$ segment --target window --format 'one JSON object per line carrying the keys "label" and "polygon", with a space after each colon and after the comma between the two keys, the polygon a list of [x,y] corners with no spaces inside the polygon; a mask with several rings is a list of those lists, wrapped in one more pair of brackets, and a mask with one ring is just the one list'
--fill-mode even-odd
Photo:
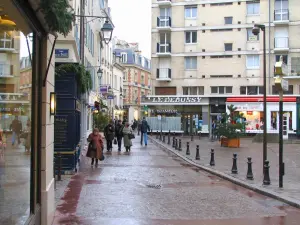
{"label": "window", "polygon": [[197,31],[187,31],[189,32],[185,32],[185,43],[197,43]]}
{"label": "window", "polygon": [[[289,95],[293,95],[293,85],[289,85],[289,90],[287,91],[283,91],[283,94]],[[279,92],[278,88],[274,85],[272,87],[272,94],[274,95],[278,95],[279,93]]]}
{"label": "window", "polygon": [[183,93],[183,95],[204,95],[204,86],[194,86],[190,87],[182,87]]}
{"label": "window", "polygon": [[[288,64],[288,55],[283,55],[282,54],[283,58],[283,62],[286,64]],[[280,61],[280,57],[281,55],[276,55],[275,56],[275,60],[276,62]]]}
{"label": "window", "polygon": [[262,95],[263,93],[263,86],[241,86],[240,89],[240,94],[243,95]]}
{"label": "window", "polygon": [[291,60],[291,73],[292,75],[296,75],[299,76],[300,74],[300,57],[292,57]]}
{"label": "window", "polygon": [[122,63],[127,63],[127,53],[123,53],[125,52],[121,53],[121,59]]}
{"label": "window", "polygon": [[225,24],[232,24],[233,20],[233,17],[224,17]]}
{"label": "window", "polygon": [[188,6],[186,7],[185,8],[185,18],[188,19],[192,19],[197,18],[197,6]]}
{"label": "window", "polygon": [[247,28],[247,41],[258,41],[259,39],[259,33],[258,35],[254,35],[252,32],[252,28]]}
{"label": "window", "polygon": [[259,59],[260,61],[259,55],[247,55],[246,60],[246,64],[248,69],[259,69],[260,63]]}
{"label": "window", "polygon": [[228,94],[232,93],[232,86],[211,86],[211,93],[214,94]]}
{"label": "window", "polygon": [[185,57],[185,68],[186,70],[190,70],[197,69],[197,57]]}
{"label": "window", "polygon": [[260,3],[247,3],[247,15],[259,15],[260,13]]}
{"label": "window", "polygon": [[224,45],[225,51],[232,51],[232,43],[225,43]]}

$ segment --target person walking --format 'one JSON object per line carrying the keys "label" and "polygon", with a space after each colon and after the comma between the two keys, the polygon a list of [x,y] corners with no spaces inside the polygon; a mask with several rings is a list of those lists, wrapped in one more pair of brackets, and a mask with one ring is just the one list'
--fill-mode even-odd
{"label": "person walking", "polygon": [[130,134],[132,134],[132,128],[130,127],[128,121],[127,123],[126,121],[125,126],[122,130],[122,132],[124,139],[124,146],[126,150],[126,152],[130,151],[131,150],[132,142],[130,135],[131,136]]}
{"label": "person walking", "polygon": [[117,139],[118,149],[119,153],[121,150],[122,138],[123,136],[122,131],[124,127],[124,125],[123,125],[121,120],[118,120],[118,122],[115,128],[115,135]]}
{"label": "person walking", "polygon": [[18,116],[16,116],[14,120],[13,120],[11,125],[12,135],[12,143],[13,147],[16,141],[17,140],[19,145],[21,143],[20,139],[20,135],[22,131],[22,124],[20,120],[19,121]]}
{"label": "person walking", "polygon": [[216,137],[216,131],[217,125],[215,120],[213,120],[212,125],[212,132],[211,136],[212,134],[211,138],[212,136],[211,140],[214,141]]}
{"label": "person walking", "polygon": [[103,159],[104,161],[103,148],[104,148],[103,143],[103,138],[99,132],[100,131],[96,128],[94,128],[93,131],[88,137],[87,141],[89,142],[88,149],[86,156],[92,159],[91,164],[93,166],[95,161],[95,165],[97,166],[98,164],[98,160],[102,161]]}
{"label": "person walking", "polygon": [[143,119],[141,123],[141,145],[143,145],[143,139],[144,141],[145,146],[147,146],[147,141],[148,137],[147,136],[147,132],[150,131],[150,126],[149,126],[147,121],[146,120],[144,116]]}
{"label": "person walking", "polygon": [[111,120],[109,124],[104,128],[104,134],[107,144],[107,151],[112,151],[112,143],[114,139],[115,135],[115,128],[113,124],[115,123]]}

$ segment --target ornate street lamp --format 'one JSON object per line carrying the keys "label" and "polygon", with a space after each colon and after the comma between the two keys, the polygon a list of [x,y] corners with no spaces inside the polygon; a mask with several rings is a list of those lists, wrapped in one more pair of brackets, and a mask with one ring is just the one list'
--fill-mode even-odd
{"label": "ornate street lamp", "polygon": [[108,44],[111,40],[112,39],[113,27],[109,22],[110,21],[106,20],[102,28],[101,27],[101,32],[102,32],[105,43]]}

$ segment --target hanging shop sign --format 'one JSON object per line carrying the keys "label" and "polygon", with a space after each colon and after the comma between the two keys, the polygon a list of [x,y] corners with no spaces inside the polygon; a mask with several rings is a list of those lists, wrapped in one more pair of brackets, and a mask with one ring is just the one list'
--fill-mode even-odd
{"label": "hanging shop sign", "polygon": [[159,109],[155,110],[151,110],[152,113],[163,114],[174,114],[178,113],[178,110],[174,109]]}
{"label": "hanging shop sign", "polygon": [[69,58],[69,49],[55,49],[55,57],[58,58]]}
{"label": "hanging shop sign", "polygon": [[148,96],[142,99],[144,104],[155,105],[164,104],[183,105],[189,105],[204,104],[208,104],[208,100],[204,101],[203,100],[201,97],[189,96],[165,96],[161,97],[153,96]]}

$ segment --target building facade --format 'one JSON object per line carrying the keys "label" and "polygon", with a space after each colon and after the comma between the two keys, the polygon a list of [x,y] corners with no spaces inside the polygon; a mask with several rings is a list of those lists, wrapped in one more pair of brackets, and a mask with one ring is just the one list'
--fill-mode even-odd
{"label": "building facade", "polygon": [[142,55],[138,48],[138,43],[128,43],[124,41],[116,39],[114,43],[114,52],[117,57],[119,57],[122,63],[125,68],[125,73],[123,79],[123,90],[124,118],[131,123],[134,119],[138,120],[145,114],[141,106],[141,102],[142,98],[148,95],[152,95],[151,61]]}
{"label": "building facade", "polygon": [[[267,58],[266,62],[267,72],[267,95],[278,95],[274,82],[274,65],[281,55],[288,66],[288,72],[289,90],[284,94],[295,95],[300,95],[299,69],[300,45],[299,39],[300,15],[296,13],[300,10],[300,3],[296,0],[246,1],[233,0],[229,1],[211,0],[212,1],[152,0],[152,67],[154,94],[168,96],[178,95],[183,96],[200,96],[203,100],[208,97],[208,107],[203,107],[193,114],[193,109],[182,110],[183,114],[187,113],[190,117],[203,116],[203,123],[209,127],[212,120],[216,119],[218,114],[226,111],[227,97],[238,96],[258,96],[263,94],[263,36],[261,31],[258,36],[252,35],[252,28],[255,23],[266,25]],[[262,112],[255,117],[249,114],[249,120],[261,121]],[[278,112],[274,111],[274,116],[267,119],[271,121],[278,117]]]}

